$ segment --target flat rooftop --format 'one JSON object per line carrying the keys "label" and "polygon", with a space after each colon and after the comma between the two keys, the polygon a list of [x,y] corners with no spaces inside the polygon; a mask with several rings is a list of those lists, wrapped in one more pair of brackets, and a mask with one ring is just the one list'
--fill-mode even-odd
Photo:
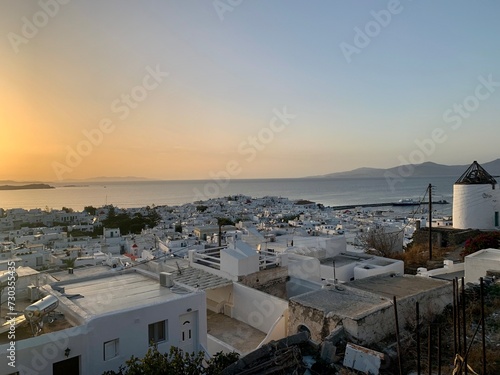
{"label": "flat rooftop", "polygon": [[389,300],[376,295],[359,290],[348,288],[340,284],[329,289],[323,289],[316,291],[308,292],[304,294],[290,298],[290,301],[295,302],[301,305],[323,311],[325,314],[332,313],[340,317],[355,317],[363,314],[371,310],[376,307],[380,307],[389,303]]}
{"label": "flat rooftop", "polygon": [[322,259],[320,259],[320,263],[324,265],[331,265],[333,268],[333,261],[336,267],[341,267],[350,264],[358,262],[363,262],[371,259],[375,257],[369,255],[363,254],[347,254],[343,253],[335,256]]}
{"label": "flat rooftop", "polygon": [[152,305],[162,303],[170,299],[176,299],[185,295],[186,289],[183,294],[175,293],[175,288],[171,289],[160,285],[158,280],[142,274],[134,269],[120,272],[103,274],[98,277],[88,277],[84,279],[76,280],[68,280],[51,285],[55,291],[60,287],[64,288],[64,295],[69,298],[71,302],[86,313],[92,315],[99,315],[111,312],[129,309],[146,305]]}
{"label": "flat rooftop", "polygon": [[465,273],[464,269],[460,271],[458,271],[451,273],[446,273],[434,275],[430,276],[430,278],[441,280],[444,280],[452,282],[453,280],[457,278],[460,279],[464,277]]}
{"label": "flat rooftop", "polygon": [[267,335],[245,323],[222,314],[207,310],[207,333],[212,336],[230,345],[242,354],[248,353],[254,350],[262,341]]}
{"label": "flat rooftop", "polygon": [[73,268],[73,273],[69,274],[68,270],[63,270],[55,272],[51,272],[50,274],[55,280],[60,281],[76,280],[83,277],[96,276],[107,274],[115,274],[119,271],[117,271],[108,266],[102,265],[98,265],[94,266],[85,266]]}
{"label": "flat rooftop", "polygon": [[424,292],[445,287],[451,287],[449,281],[438,280],[410,275],[380,275],[336,285],[332,285],[317,291],[308,292],[304,294],[290,298],[290,301],[322,311],[326,314],[331,313],[342,318],[345,317],[354,318],[367,313],[374,309],[379,309],[385,305],[392,304],[393,297],[402,298],[417,295]]}
{"label": "flat rooftop", "polygon": [[[18,278],[27,277],[31,276],[38,275],[40,272],[30,267],[20,266],[16,268],[16,272],[18,276]],[[4,270],[5,271],[0,271],[0,273],[2,273],[6,271]],[[11,260],[13,259],[8,259]]]}
{"label": "flat rooftop", "polygon": [[391,299],[395,296],[401,298],[416,295],[429,290],[441,288],[441,287],[450,285],[449,282],[430,278],[426,278],[412,275],[380,275],[347,282],[345,285],[360,290],[368,292]]}
{"label": "flat rooftop", "polygon": [[479,258],[485,260],[500,261],[500,250],[496,249],[489,248],[489,249],[480,250],[480,251],[474,253],[467,256],[467,258]]}

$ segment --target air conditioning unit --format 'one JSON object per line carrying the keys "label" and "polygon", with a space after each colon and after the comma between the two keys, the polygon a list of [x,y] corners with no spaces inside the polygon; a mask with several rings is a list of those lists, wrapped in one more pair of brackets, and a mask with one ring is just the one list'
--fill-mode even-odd
{"label": "air conditioning unit", "polygon": [[160,278],[160,285],[166,287],[170,287],[174,286],[173,274],[172,273],[164,272],[160,272],[159,276]]}
{"label": "air conditioning unit", "polygon": [[36,301],[40,299],[40,293],[38,287],[34,285],[28,285],[27,289],[29,301],[32,302]]}

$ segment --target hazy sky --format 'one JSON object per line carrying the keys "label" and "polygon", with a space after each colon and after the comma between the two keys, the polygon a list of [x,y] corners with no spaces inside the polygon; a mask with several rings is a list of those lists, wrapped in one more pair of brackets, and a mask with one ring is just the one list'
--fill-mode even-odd
{"label": "hazy sky", "polygon": [[0,67],[1,71],[0,140],[0,179],[52,181],[100,176],[138,176],[162,179],[203,179],[226,174],[233,178],[294,177],[316,175],[366,166],[386,168],[409,162],[431,161],[448,164],[468,164],[474,160],[485,162],[499,158],[500,44],[500,1],[395,1],[192,0],[162,1],[43,0],[39,1],[4,1],[0,3]]}

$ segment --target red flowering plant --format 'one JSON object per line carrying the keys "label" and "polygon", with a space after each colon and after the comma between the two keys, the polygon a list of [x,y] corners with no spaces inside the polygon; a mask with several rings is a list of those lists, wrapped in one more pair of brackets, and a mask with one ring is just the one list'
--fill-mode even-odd
{"label": "red flowering plant", "polygon": [[476,252],[483,249],[492,248],[496,249],[500,248],[499,244],[500,242],[500,232],[485,232],[473,237],[466,240],[464,246],[464,250],[461,254],[463,258],[468,255]]}

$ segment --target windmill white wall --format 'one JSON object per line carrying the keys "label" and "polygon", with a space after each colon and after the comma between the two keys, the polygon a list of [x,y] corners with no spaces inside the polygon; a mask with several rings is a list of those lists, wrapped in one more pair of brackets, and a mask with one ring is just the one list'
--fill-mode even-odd
{"label": "windmill white wall", "polygon": [[455,184],[453,188],[453,227],[459,229],[465,229],[469,228],[476,229],[494,229],[499,225],[498,221],[500,196],[500,189],[498,184]]}
{"label": "windmill white wall", "polygon": [[500,203],[500,192],[498,184],[495,178],[488,173],[476,160],[469,167],[455,183],[453,189],[453,227],[459,229],[474,229],[491,230],[500,227],[500,219],[499,215]]}

